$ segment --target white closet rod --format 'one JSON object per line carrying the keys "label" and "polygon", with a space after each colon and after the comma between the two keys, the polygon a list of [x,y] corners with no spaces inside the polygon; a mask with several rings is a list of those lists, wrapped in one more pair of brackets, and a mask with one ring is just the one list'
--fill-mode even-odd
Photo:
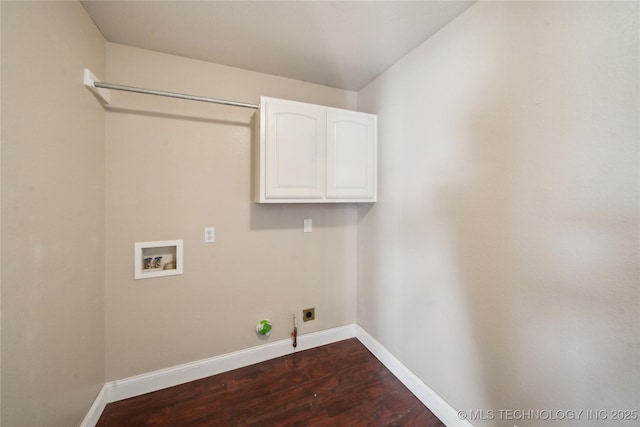
{"label": "white closet rod", "polygon": [[90,70],[84,69],[84,84],[106,103],[110,103],[110,98],[107,93],[101,89],[117,90],[145,94],[168,97],[194,101],[212,103],[246,108],[259,109],[259,105],[247,103],[218,99],[185,94],[162,91],[121,85],[102,82],[98,81]]}

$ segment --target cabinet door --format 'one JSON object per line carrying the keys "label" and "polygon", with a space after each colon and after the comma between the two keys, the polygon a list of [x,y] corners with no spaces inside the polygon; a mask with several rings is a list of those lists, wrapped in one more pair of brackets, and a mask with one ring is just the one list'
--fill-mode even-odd
{"label": "cabinet door", "polygon": [[338,198],[361,199],[375,201],[376,195],[376,119],[375,115],[353,112],[330,111],[327,116],[327,198]]}
{"label": "cabinet door", "polygon": [[326,117],[323,110],[312,106],[295,103],[288,103],[268,102],[266,106],[266,112],[265,153],[266,157],[265,174],[266,184],[265,188],[266,198],[315,199],[324,197]]}

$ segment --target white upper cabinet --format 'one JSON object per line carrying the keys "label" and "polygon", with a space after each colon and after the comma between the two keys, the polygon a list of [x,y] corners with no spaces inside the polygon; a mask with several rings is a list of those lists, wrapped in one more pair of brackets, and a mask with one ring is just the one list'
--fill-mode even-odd
{"label": "white upper cabinet", "polygon": [[362,199],[369,201],[375,199],[375,159],[375,143],[376,117],[371,115],[348,111],[340,111],[332,110],[327,112],[327,150],[326,154],[327,164],[326,197],[330,199]]}
{"label": "white upper cabinet", "polygon": [[263,203],[328,203],[351,202],[376,202],[376,115],[272,98],[262,97],[261,102],[258,170],[256,176],[256,201]]}
{"label": "white upper cabinet", "polygon": [[301,106],[294,110],[289,106],[276,103],[269,103],[263,107],[266,114],[265,157],[266,163],[265,174],[265,197],[270,199],[285,198],[318,199],[323,197],[324,193],[325,167],[324,154],[326,145],[325,140],[326,131],[324,123],[324,114],[321,109],[310,106]]}

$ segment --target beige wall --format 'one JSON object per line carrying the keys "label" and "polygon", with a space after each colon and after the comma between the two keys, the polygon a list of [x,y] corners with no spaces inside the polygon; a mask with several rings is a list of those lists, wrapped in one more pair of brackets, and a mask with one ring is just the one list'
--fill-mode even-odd
{"label": "beige wall", "polygon": [[[263,344],[252,331],[259,318],[271,318],[275,327],[271,341],[289,337],[291,313],[315,305],[316,321],[299,325],[302,334],[350,323],[356,320],[456,409],[631,409],[638,406],[638,281],[638,3],[478,3],[358,94],[104,42],[78,2],[2,2],[2,135],[1,162],[2,426],[78,425],[102,383],[108,381]],[[263,95],[349,108],[379,113],[380,202],[373,206],[262,206],[251,202],[251,111],[115,92],[107,113],[81,84],[81,70],[86,67],[112,82],[253,102]],[[184,238],[186,272],[181,276],[134,281],[133,242]],[[216,226],[216,243],[203,244],[203,227]],[[302,233],[302,219],[314,219],[314,233]],[[484,424],[513,426],[512,420]]]}
{"label": "beige wall", "polygon": [[105,112],[82,84],[82,70],[85,66],[102,73],[105,68],[105,42],[78,2],[1,2],[2,7],[2,298],[2,423],[3,427],[70,426],[79,424],[104,382],[104,221],[105,203],[104,152]]}
{"label": "beige wall", "polygon": [[[498,409],[638,409],[639,400],[639,268],[638,227],[639,167],[638,2],[483,2],[475,5],[359,93],[359,109],[379,113],[379,202],[371,209],[360,210],[357,321],[457,410],[495,410],[493,421],[472,421],[475,425],[540,426],[545,422],[500,419]],[[545,425],[586,425],[583,420]]]}
{"label": "beige wall", "polygon": [[[106,380],[113,380],[264,344],[255,334],[255,325],[261,318],[269,318],[275,326],[269,341],[285,339],[291,334],[293,313],[314,305],[317,320],[299,325],[301,334],[355,322],[356,254],[356,207],[352,205],[318,206],[262,206],[251,201],[252,168],[251,121],[255,111],[112,91],[113,107],[107,112],[106,301]],[[253,103],[264,95],[354,109],[355,93],[114,44],[107,44],[107,81]],[[184,275],[140,280],[133,280],[133,252],[134,242],[184,239]],[[203,244],[204,227],[215,226],[216,243]],[[313,233],[303,233],[304,218],[313,218]]]}

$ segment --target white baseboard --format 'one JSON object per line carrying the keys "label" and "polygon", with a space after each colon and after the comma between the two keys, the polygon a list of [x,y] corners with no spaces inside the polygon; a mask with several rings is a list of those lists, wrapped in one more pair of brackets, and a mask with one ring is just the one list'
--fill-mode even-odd
{"label": "white baseboard", "polygon": [[451,406],[384,347],[360,326],[354,325],[356,332],[355,337],[419,399],[435,415],[448,427],[473,427],[471,423],[458,417],[458,411]]}
{"label": "white baseboard", "polygon": [[101,389],[99,393],[91,407],[79,427],[95,427],[98,421],[108,402],[106,400],[106,390],[107,386],[105,384]]}
{"label": "white baseboard", "polygon": [[174,386],[265,361],[303,350],[350,338],[355,336],[354,324],[298,336],[297,349],[292,348],[292,339],[286,339],[210,358],[189,363],[107,383],[107,401],[112,402]]}
{"label": "white baseboard", "polygon": [[297,347],[293,348],[291,339],[286,339],[206,359],[180,365],[106,383],[100,392],[82,423],[79,427],[94,427],[107,404],[117,401],[189,382],[293,353],[355,337],[355,323],[343,326],[298,336]]}
{"label": "white baseboard", "polygon": [[[110,403],[207,377],[289,354],[294,352],[290,339],[286,339],[214,357],[107,383],[103,387],[83,421],[79,427],[95,427],[106,405]],[[473,427],[470,423],[458,419],[456,410],[432,390],[369,334],[356,323],[326,330],[298,336],[297,352],[355,337],[377,358],[419,399],[444,423],[450,427]]]}

